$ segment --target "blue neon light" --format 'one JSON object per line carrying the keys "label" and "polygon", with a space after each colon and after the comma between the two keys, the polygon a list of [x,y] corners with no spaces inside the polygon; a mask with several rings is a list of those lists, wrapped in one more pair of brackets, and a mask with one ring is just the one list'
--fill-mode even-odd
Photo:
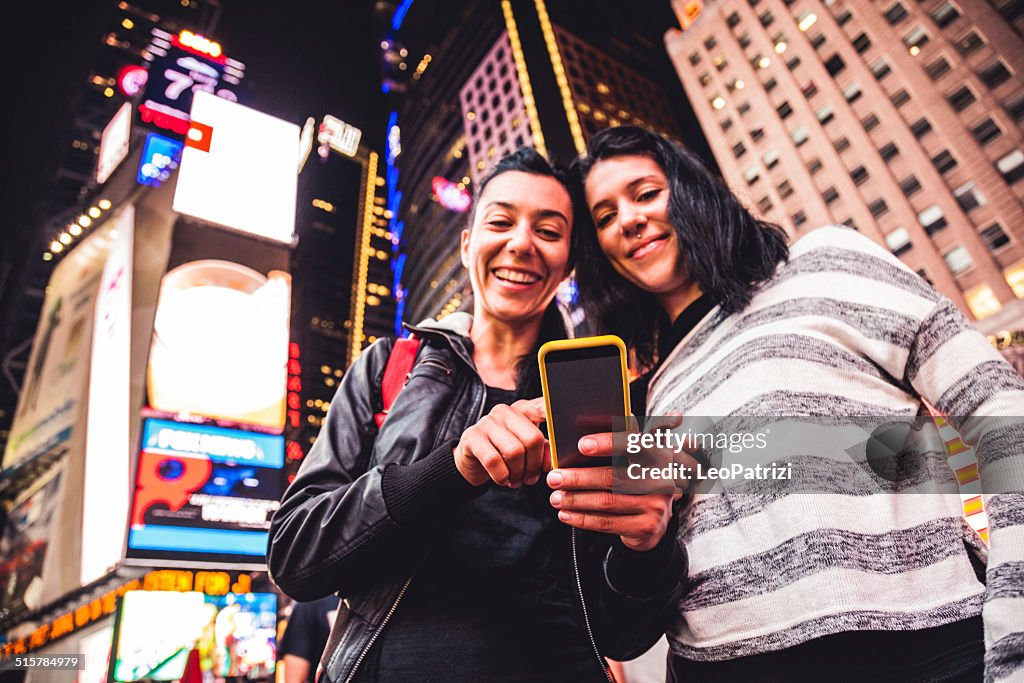
{"label": "blue neon light", "polygon": [[397,31],[401,26],[406,14],[415,0],[404,0],[397,8],[393,16],[392,23],[392,29]]}
{"label": "blue neon light", "polygon": [[146,138],[137,176],[137,183],[148,186],[157,187],[167,180],[179,164],[183,147],[183,142],[154,133],[149,133]]}
{"label": "blue neon light", "polygon": [[206,529],[147,525],[130,529],[128,543],[130,549],[193,552],[207,552],[237,555],[264,556],[267,549],[268,531],[246,531],[219,529]]}

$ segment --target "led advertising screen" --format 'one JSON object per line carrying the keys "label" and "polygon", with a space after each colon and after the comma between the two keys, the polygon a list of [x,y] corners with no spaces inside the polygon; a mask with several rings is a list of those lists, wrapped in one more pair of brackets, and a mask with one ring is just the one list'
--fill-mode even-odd
{"label": "led advertising screen", "polygon": [[0,537],[0,613],[17,614],[40,607],[42,602],[42,576],[56,511],[62,492],[62,476],[60,470],[33,493],[23,495],[9,512]]}
{"label": "led advertising screen", "polygon": [[288,243],[293,240],[297,189],[296,160],[299,156],[299,126],[204,92],[196,92],[192,102],[191,123],[187,133],[173,203],[176,212],[267,239]]}
{"label": "led advertising screen", "polygon": [[152,187],[157,187],[169,179],[171,174],[179,166],[183,143],[179,141],[154,133],[149,133],[146,138],[137,176],[137,183]]}
{"label": "led advertising screen", "polygon": [[212,93],[219,97],[234,101],[238,101],[237,86],[225,81],[225,65],[223,59],[218,60],[178,46],[168,46],[166,54],[155,59],[150,67],[145,86],[145,92],[139,108],[141,121],[182,134],[188,129],[189,115],[195,94],[199,92]]}
{"label": "led advertising screen", "polygon": [[280,436],[158,419],[149,419],[144,422],[127,546],[127,560],[203,563],[263,567],[271,515],[278,508],[283,489],[284,438]]}
{"label": "led advertising screen", "polygon": [[177,680],[183,677],[190,651],[197,650],[200,668],[204,676],[256,678],[267,677],[275,671],[276,649],[276,595],[271,593],[255,593],[209,596],[196,592],[131,591],[124,596],[118,616],[113,681],[125,682],[148,680]]}
{"label": "led advertising screen", "polygon": [[290,275],[277,270],[263,273],[243,265],[222,259],[201,259],[184,263],[170,270],[162,279],[148,366],[149,407],[167,416],[184,413],[281,431],[285,421],[290,298]]}
{"label": "led advertising screen", "polygon": [[106,181],[128,153],[131,133],[132,108],[131,103],[125,102],[114,116],[102,133],[97,165],[96,180],[100,185]]}

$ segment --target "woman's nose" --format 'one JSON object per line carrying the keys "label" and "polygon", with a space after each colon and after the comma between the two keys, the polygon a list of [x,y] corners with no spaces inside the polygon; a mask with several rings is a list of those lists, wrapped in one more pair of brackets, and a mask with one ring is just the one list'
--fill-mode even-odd
{"label": "woman's nose", "polygon": [[533,232],[530,225],[525,222],[518,222],[510,233],[506,246],[509,251],[520,254],[532,252],[533,247]]}
{"label": "woman's nose", "polygon": [[641,234],[647,222],[646,216],[636,207],[629,203],[625,203],[619,208],[620,225],[624,233],[629,236],[633,236]]}

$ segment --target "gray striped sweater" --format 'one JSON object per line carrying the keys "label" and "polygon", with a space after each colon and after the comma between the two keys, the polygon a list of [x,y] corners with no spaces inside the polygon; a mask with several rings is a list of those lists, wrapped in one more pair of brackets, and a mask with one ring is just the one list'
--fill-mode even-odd
{"label": "gray striped sweater", "polygon": [[[690,553],[689,587],[668,635],[674,653],[696,660],[720,660],[782,649],[825,635],[851,630],[923,629],[984,614],[987,680],[1024,678],[1024,493],[1004,493],[987,497],[990,535],[986,585],[977,580],[964,540],[970,535],[957,495],[869,495],[838,484],[834,493],[759,496],[743,493],[697,494],[683,511],[678,538]],[[891,254],[851,229],[829,226],[808,233],[792,245],[790,258],[741,313],[726,316],[715,307],[675,348],[650,383],[647,413],[660,416],[677,411],[689,416],[915,415],[923,397],[947,416],[975,448],[984,482],[986,473],[1024,480],[1024,431],[1013,421],[997,430],[983,427],[977,416],[1024,416],[1024,382],[947,299],[939,294]]]}

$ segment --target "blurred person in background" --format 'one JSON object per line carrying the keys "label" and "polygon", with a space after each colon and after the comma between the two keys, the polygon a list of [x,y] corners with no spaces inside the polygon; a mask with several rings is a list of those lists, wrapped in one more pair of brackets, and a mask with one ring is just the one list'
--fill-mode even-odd
{"label": "blurred person in background", "polygon": [[312,602],[297,602],[293,603],[284,634],[279,647],[278,656],[284,665],[283,683],[315,683],[318,666],[338,610],[339,599],[332,594]]}

